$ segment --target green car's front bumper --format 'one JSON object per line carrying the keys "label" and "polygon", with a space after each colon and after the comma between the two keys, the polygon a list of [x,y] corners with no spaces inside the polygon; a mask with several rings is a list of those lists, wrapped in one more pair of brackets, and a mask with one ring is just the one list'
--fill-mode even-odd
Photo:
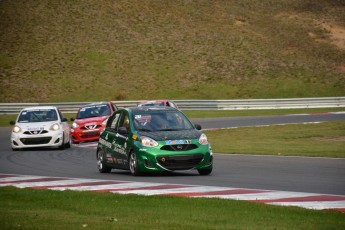
{"label": "green car's front bumper", "polygon": [[190,144],[186,145],[176,144],[166,145],[165,141],[158,141],[159,146],[153,147],[145,147],[140,144],[140,142],[135,142],[133,150],[136,154],[138,161],[138,167],[141,172],[160,172],[182,170],[188,170],[192,169],[203,170],[212,170],[213,164],[213,156],[211,148],[209,144],[205,145],[198,144],[198,140],[193,140]]}

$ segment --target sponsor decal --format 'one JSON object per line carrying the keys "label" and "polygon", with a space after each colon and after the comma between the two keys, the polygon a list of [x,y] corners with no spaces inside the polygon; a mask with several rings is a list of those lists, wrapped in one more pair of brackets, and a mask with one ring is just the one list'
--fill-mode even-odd
{"label": "sponsor decal", "polygon": [[133,134],[132,137],[135,141],[137,139],[137,135]]}
{"label": "sponsor decal", "polygon": [[107,148],[111,148],[112,146],[113,145],[109,142],[105,140],[100,138],[99,141],[99,143],[107,147]]}
{"label": "sponsor decal", "polygon": [[191,140],[166,140],[165,143],[167,145],[178,145],[187,144],[191,144]]}
{"label": "sponsor decal", "polygon": [[29,126],[28,131],[39,131],[44,130],[44,127],[30,127]]}
{"label": "sponsor decal", "polygon": [[113,163],[113,159],[111,155],[109,154],[106,155],[107,162],[112,163]]}
{"label": "sponsor decal", "polygon": [[[114,151],[122,155],[126,155],[126,148],[125,146],[121,146],[120,144],[113,142],[113,147],[114,145],[113,149]],[[126,143],[125,144],[126,146]]]}

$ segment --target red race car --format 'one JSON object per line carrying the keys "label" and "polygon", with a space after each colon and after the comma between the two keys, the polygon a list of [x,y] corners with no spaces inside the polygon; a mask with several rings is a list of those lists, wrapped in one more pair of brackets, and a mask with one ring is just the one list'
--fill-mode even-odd
{"label": "red race car", "polygon": [[86,141],[94,141],[99,139],[100,133],[104,128],[106,124],[107,120],[112,113],[118,109],[112,102],[100,102],[98,103],[94,103],[86,105],[80,108],[75,119],[71,117],[71,121],[73,121],[71,129],[72,142],[75,144]]}

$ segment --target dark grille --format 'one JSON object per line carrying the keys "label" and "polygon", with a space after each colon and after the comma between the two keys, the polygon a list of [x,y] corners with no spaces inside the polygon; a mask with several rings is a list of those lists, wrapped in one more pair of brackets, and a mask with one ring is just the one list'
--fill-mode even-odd
{"label": "dark grille", "polygon": [[166,145],[161,147],[161,150],[172,151],[185,151],[195,149],[197,148],[197,145],[193,144],[182,144],[178,145]]}
{"label": "dark grille", "polygon": [[79,129],[83,130],[90,130],[97,129],[101,127],[101,125],[92,125],[88,126],[84,126]]}
{"label": "dark grille", "polygon": [[86,138],[97,137],[100,135],[99,132],[95,131],[97,132],[86,132],[81,134],[80,137]]}
{"label": "dark grille", "polygon": [[52,137],[39,137],[37,138],[22,138],[20,139],[23,144],[26,145],[30,145],[45,144],[49,143]]}
{"label": "dark grille", "polygon": [[200,163],[203,159],[203,155],[201,154],[191,154],[189,155],[176,155],[164,156],[160,156],[156,157],[157,162],[164,167],[170,170],[185,170],[190,169],[194,167]]}
{"label": "dark grille", "polygon": [[40,131],[26,131],[22,134],[32,135],[35,135],[48,133],[48,131],[47,130],[44,130]]}

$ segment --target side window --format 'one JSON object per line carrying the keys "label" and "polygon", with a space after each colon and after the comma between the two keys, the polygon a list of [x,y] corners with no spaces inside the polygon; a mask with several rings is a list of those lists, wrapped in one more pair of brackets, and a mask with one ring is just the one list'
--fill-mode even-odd
{"label": "side window", "polygon": [[119,127],[126,127],[128,131],[130,128],[128,114],[124,112],[121,117],[120,124],[119,122]]}
{"label": "side window", "polygon": [[116,125],[120,116],[120,113],[116,113],[112,115],[108,120],[107,125],[106,123],[106,128],[107,128],[111,129],[115,131],[116,127]]}

